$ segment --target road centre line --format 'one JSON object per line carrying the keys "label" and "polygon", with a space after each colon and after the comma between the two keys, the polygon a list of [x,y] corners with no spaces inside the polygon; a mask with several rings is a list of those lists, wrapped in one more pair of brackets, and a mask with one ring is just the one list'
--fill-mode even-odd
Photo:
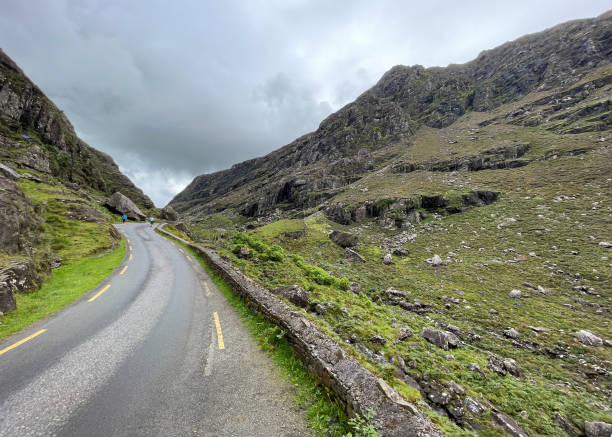
{"label": "road centre line", "polygon": [[183,249],[179,248],[178,250],[182,253],[184,253]]}
{"label": "road centre line", "polygon": [[129,249],[131,252],[133,249],[133,248],[130,244]]}
{"label": "road centre line", "polygon": [[127,265],[121,270],[122,271],[118,274],[123,275],[128,268],[128,265]]}
{"label": "road centre line", "polygon": [[202,282],[202,285],[205,289],[208,297],[209,295],[210,297],[211,293],[210,288],[209,288],[207,283],[206,282]]}
{"label": "road centre line", "polygon": [[216,327],[217,334],[218,340],[218,348],[221,350],[225,349],[224,341],[220,323],[219,318],[217,312],[214,312],[213,314]]}
{"label": "road centre line", "polygon": [[108,284],[92,297],[88,300],[88,302],[92,302],[96,299],[103,293],[108,290],[111,286],[112,285]]}
{"label": "road centre line", "polygon": [[130,253],[129,257],[129,261],[131,261],[133,258],[133,254]]}
{"label": "road centre line", "polygon": [[26,342],[43,333],[47,331],[47,329],[42,329],[37,332],[5,348],[1,350],[0,351],[0,355],[1,355],[17,347]]}

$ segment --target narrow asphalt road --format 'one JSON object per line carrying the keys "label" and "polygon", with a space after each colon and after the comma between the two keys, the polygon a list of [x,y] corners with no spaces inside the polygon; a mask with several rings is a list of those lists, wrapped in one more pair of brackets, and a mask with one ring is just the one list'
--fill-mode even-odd
{"label": "narrow asphalt road", "polygon": [[[179,247],[157,234],[146,224],[118,225],[127,240],[129,248],[123,263],[111,277],[72,305],[0,343],[0,378],[0,436],[188,436],[307,436],[304,413],[296,408],[293,399],[293,387],[282,380],[270,360],[257,346],[235,312],[196,261]],[[5,350],[27,337],[28,340],[11,349]]]}

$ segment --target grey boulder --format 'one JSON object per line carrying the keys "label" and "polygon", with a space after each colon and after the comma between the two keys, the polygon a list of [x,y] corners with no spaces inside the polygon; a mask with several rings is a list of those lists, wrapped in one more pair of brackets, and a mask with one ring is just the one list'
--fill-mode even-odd
{"label": "grey boulder", "polygon": [[134,202],[126,196],[119,192],[115,192],[109,197],[105,203],[106,206],[112,211],[127,215],[129,218],[137,220],[144,220],[146,217]]}
{"label": "grey boulder", "polygon": [[593,346],[598,347],[603,345],[603,340],[591,332],[587,330],[581,330],[576,332],[576,336],[579,341],[584,344],[588,346]]}
{"label": "grey boulder", "polygon": [[587,437],[612,437],[612,424],[604,422],[585,422],[585,432]]}
{"label": "grey boulder", "polygon": [[343,248],[352,247],[356,246],[358,243],[358,236],[353,234],[337,231],[333,231],[330,235],[330,239],[338,245]]}
{"label": "grey boulder", "polygon": [[10,179],[13,180],[19,179],[21,177],[16,171],[9,167],[1,163],[0,164],[0,175]]}
{"label": "grey boulder", "polygon": [[8,282],[4,281],[5,282],[0,282],[0,312],[7,313],[12,311],[16,309],[16,300],[12,288]]}
{"label": "grey boulder", "polygon": [[364,262],[364,260],[362,256],[358,253],[352,249],[347,247],[346,249],[345,247],[345,258],[351,262],[360,263]]}
{"label": "grey boulder", "polygon": [[493,422],[499,425],[509,434],[514,437],[528,437],[528,434],[520,428],[520,427],[514,420],[500,412],[497,412],[492,415]]}
{"label": "grey boulder", "polygon": [[306,290],[301,287],[297,285],[290,285],[292,286],[282,287],[271,290],[273,294],[279,295],[286,298],[290,302],[295,305],[302,308],[306,308],[309,303],[309,296]]}
{"label": "grey boulder", "polygon": [[459,338],[454,334],[450,332],[441,331],[425,328],[423,331],[423,336],[426,340],[440,348],[445,350],[449,350],[449,348],[458,348],[460,344]]}
{"label": "grey boulder", "polygon": [[178,215],[174,209],[169,205],[168,205],[161,209],[160,216],[162,220],[164,220],[172,222],[178,221]]}

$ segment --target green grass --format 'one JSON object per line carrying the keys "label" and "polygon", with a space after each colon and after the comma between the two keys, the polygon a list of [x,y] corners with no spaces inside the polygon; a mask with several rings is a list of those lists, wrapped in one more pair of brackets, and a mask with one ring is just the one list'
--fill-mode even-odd
{"label": "green grass", "polygon": [[[318,436],[345,436],[350,430],[347,417],[330,392],[310,375],[302,363],[295,355],[289,343],[280,328],[264,319],[261,315],[251,310],[233,291],[223,280],[193,249],[179,241],[175,240],[189,251],[197,259],[219,289],[238,313],[245,324],[262,349],[266,351],[277,365],[282,375],[296,390],[295,400],[298,405],[305,409],[310,429]],[[170,238],[165,234],[158,231],[159,235]]]}
{"label": "green grass", "polygon": [[267,238],[274,238],[284,234],[289,234],[299,232],[305,230],[305,225],[303,220],[297,219],[283,219],[285,220],[280,220],[261,227],[254,230],[254,234],[260,237]]}
{"label": "green grass", "polygon": [[0,325],[0,339],[4,338],[23,329],[32,323],[53,313],[76,300],[88,291],[93,289],[102,281],[112,273],[122,261],[125,255],[125,243],[123,239],[119,244],[118,248],[107,254],[99,257],[92,257],[75,260],[54,270],[50,278],[45,282],[40,290],[27,294],[17,294],[17,310],[2,316],[2,325]]}
{"label": "green grass", "polygon": [[[39,183],[21,179],[18,184],[29,198],[40,208],[44,211],[43,216],[45,220],[44,229],[45,227],[43,246],[47,246],[51,252],[55,253],[66,262],[104,253],[114,248],[116,234],[111,226],[110,222],[117,219],[117,215],[113,215],[93,201],[86,201],[73,193],[61,184],[55,185],[51,184]],[[99,222],[86,222],[67,218],[69,211],[80,206],[84,206],[95,209],[101,214]]]}
{"label": "green grass", "polygon": [[192,241],[191,238],[182,231],[178,230],[174,225],[170,224],[166,224],[165,227],[168,231],[174,234],[187,241]]}

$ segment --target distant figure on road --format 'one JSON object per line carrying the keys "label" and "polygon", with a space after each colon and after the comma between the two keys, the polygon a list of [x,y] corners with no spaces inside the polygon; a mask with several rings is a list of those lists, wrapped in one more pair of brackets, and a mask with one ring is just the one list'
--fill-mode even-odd
{"label": "distant figure on road", "polygon": [[154,217],[150,217],[150,225],[153,226],[154,222]]}
{"label": "distant figure on road", "polygon": [[128,215],[124,214],[122,216],[122,223],[125,223],[126,219],[127,221],[127,216]]}

